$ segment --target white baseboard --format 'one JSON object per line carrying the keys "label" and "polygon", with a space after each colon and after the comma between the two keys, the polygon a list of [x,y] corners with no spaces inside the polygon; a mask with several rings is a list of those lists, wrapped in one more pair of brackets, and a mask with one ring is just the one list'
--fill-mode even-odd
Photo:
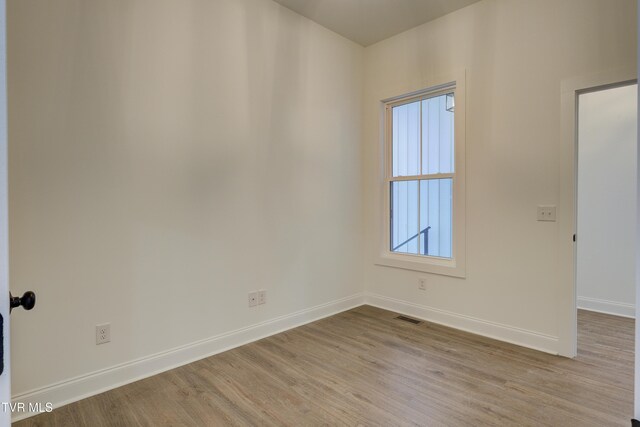
{"label": "white baseboard", "polygon": [[[55,409],[65,405],[112,389],[237,347],[356,307],[364,304],[364,294],[360,293],[351,296],[306,309],[233,331],[132,361],[13,396],[12,402],[23,402],[27,408],[32,404],[51,402]],[[11,420],[16,421],[38,414],[30,412],[15,413]]]}
{"label": "white baseboard", "polygon": [[[31,404],[43,404],[50,401],[56,408],[157,374],[240,346],[356,307],[366,304],[488,337],[553,354],[558,354],[558,338],[551,336],[506,325],[487,321],[434,308],[371,293],[360,293],[253,325],[149,356],[13,396],[12,402],[23,402],[27,408]],[[38,414],[31,412],[15,413],[11,420],[16,421]]]}
{"label": "white baseboard", "polygon": [[365,304],[396,312],[457,329],[526,347],[552,354],[558,354],[559,338],[553,336],[480,319],[430,307],[371,293],[367,293],[365,297]]}
{"label": "white baseboard", "polygon": [[577,305],[579,309],[604,313],[624,317],[635,318],[635,305],[633,304],[623,303],[605,300],[586,297],[577,297]]}

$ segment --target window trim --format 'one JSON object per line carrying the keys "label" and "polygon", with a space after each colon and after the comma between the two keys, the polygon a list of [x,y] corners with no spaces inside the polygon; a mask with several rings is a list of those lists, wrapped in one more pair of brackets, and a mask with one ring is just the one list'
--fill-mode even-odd
{"label": "window trim", "polygon": [[[380,265],[462,278],[466,277],[466,228],[465,163],[465,110],[466,106],[464,73],[460,73],[452,78],[442,79],[424,89],[403,95],[381,100],[382,118],[382,158],[383,163],[381,183],[382,210],[379,240],[379,252],[375,264]],[[396,106],[453,92],[455,97],[454,134],[454,174],[440,174],[444,178],[453,178],[452,223],[452,258],[447,258],[392,252],[390,245],[390,185],[391,181],[418,179],[418,177],[392,177],[392,108]],[[438,178],[435,173],[429,178]]]}

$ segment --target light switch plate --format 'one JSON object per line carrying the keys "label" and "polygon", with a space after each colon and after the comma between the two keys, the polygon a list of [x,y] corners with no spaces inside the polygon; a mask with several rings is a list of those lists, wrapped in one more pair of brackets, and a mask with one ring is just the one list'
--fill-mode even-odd
{"label": "light switch plate", "polygon": [[556,206],[550,205],[542,205],[537,207],[537,221],[549,221],[556,222]]}

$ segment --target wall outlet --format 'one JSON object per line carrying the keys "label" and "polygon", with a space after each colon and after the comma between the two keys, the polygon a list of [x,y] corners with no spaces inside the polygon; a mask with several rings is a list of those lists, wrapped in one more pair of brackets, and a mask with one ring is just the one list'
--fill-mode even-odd
{"label": "wall outlet", "polygon": [[418,289],[424,291],[426,291],[427,284],[425,278],[420,278],[418,281]]}
{"label": "wall outlet", "polygon": [[255,307],[258,303],[258,292],[250,292],[248,295],[248,306],[251,307]]}
{"label": "wall outlet", "polygon": [[107,323],[106,324],[96,325],[96,345],[102,344],[110,342],[110,325],[111,324]]}
{"label": "wall outlet", "polygon": [[537,209],[537,220],[540,221],[556,221],[556,206],[546,205],[548,206],[538,206]]}
{"label": "wall outlet", "polygon": [[261,305],[266,304],[266,290],[261,290],[257,292],[258,296],[258,304]]}

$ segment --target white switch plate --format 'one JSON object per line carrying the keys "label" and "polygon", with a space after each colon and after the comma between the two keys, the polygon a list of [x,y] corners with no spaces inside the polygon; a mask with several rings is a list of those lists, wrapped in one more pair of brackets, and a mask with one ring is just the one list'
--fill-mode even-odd
{"label": "white switch plate", "polygon": [[110,342],[110,325],[111,324],[107,323],[106,324],[96,325],[96,345],[102,344]]}
{"label": "white switch plate", "polygon": [[258,293],[256,292],[250,292],[248,295],[248,306],[251,307],[255,307],[258,303]]}
{"label": "white switch plate", "polygon": [[540,206],[537,209],[537,221],[556,221],[556,206],[548,205]]}

